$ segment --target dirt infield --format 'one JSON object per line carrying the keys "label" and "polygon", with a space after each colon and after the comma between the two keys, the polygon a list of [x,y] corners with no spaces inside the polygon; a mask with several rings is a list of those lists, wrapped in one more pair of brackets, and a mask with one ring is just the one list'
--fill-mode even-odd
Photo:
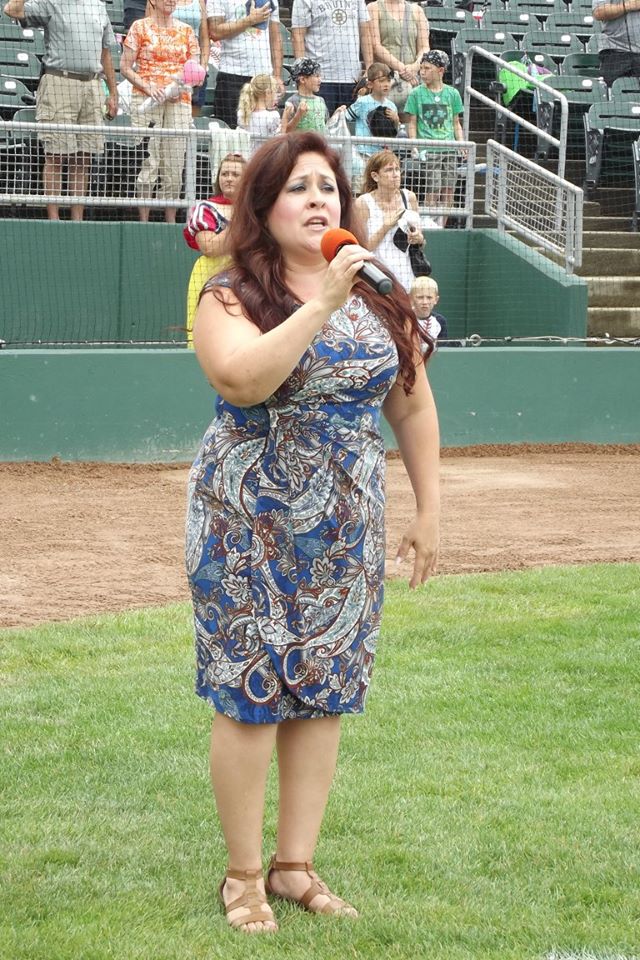
{"label": "dirt infield", "polygon": [[[0,626],[26,626],[88,614],[161,604],[188,599],[182,560],[186,466],[73,464],[55,462],[50,464],[0,464],[2,515],[0,546]],[[537,447],[489,447],[444,451],[442,472],[443,510],[440,574],[518,569],[547,564],[640,561],[640,446],[594,447],[581,444]],[[411,514],[413,499],[401,461],[389,458],[387,485],[387,526],[388,560],[393,558],[405,519]]]}

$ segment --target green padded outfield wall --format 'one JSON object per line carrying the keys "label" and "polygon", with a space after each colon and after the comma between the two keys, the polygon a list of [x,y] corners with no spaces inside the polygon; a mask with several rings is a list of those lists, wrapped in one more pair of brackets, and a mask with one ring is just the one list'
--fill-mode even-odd
{"label": "green padded outfield wall", "polygon": [[[120,462],[187,461],[192,458],[213,412],[214,394],[205,381],[193,353],[180,348],[161,350],[0,350],[0,457],[1,461],[91,460]],[[569,347],[441,349],[429,366],[440,417],[444,447],[492,443],[553,442],[640,443],[640,354],[633,348],[577,349]],[[394,440],[385,424],[385,438],[390,447]]]}
{"label": "green padded outfield wall", "polygon": [[[88,222],[83,223],[7,220],[0,222],[0,288],[3,294],[0,309],[0,339],[8,344],[97,340],[144,342],[184,340],[185,303],[188,280],[196,255],[184,242],[180,225]],[[451,337],[459,337],[476,333],[486,337],[550,334],[582,338],[586,332],[587,288],[584,279],[566,276],[559,267],[510,236],[493,231],[444,230],[427,232],[427,251],[442,294],[438,309],[448,318]]]}

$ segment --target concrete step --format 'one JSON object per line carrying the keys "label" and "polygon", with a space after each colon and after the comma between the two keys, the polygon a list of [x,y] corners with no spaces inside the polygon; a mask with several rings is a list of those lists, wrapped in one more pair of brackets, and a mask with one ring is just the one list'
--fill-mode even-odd
{"label": "concrete step", "polygon": [[589,307],[587,324],[589,336],[603,336],[607,334],[613,337],[640,337],[640,307],[615,308]]}
{"label": "concrete step", "polygon": [[589,295],[589,307],[622,307],[636,309],[640,306],[640,278],[624,276],[585,276],[588,285]]}
{"label": "concrete step", "polygon": [[640,249],[624,249],[616,248],[610,249],[603,245],[583,248],[583,260],[582,265],[576,272],[581,276],[608,276],[612,274],[637,277],[640,273]]}
{"label": "concrete step", "polygon": [[587,248],[605,247],[610,249],[619,248],[636,250],[640,249],[640,233],[628,231],[623,232],[609,231],[585,231],[583,234],[583,247],[586,251]]}
{"label": "concrete step", "polygon": [[607,216],[602,215],[597,216],[590,213],[584,215],[583,224],[583,231],[589,232],[594,231],[618,232],[621,233],[630,232],[630,221],[628,218]]}

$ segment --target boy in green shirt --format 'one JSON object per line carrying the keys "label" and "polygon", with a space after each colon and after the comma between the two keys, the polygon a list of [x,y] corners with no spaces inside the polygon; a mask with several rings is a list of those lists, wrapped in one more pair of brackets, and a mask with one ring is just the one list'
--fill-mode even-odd
{"label": "boy in green shirt", "polygon": [[[447,54],[439,50],[432,50],[422,56],[420,67],[421,85],[413,89],[406,100],[405,113],[409,115],[407,129],[409,137],[430,140],[463,140],[463,132],[460,118],[463,112],[463,104],[459,93],[455,88],[443,83],[443,76],[450,62]],[[425,205],[452,207],[456,175],[457,156],[450,148],[431,148],[427,151],[422,151],[421,158],[425,160]],[[446,225],[446,212],[441,226]]]}

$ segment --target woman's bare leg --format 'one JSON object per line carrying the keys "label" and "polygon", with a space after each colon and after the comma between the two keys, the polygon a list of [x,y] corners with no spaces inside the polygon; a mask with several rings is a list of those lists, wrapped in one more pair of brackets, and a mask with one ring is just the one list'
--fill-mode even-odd
{"label": "woman's bare leg", "polygon": [[[238,870],[262,869],[262,837],[265,793],[267,774],[276,738],[276,724],[246,724],[237,722],[221,714],[216,714],[212,729],[210,759],[211,780],[217,808],[229,856],[229,867]],[[224,899],[227,905],[245,892],[245,881],[228,878],[224,887]],[[252,923],[245,926],[246,933],[273,931],[276,927],[269,911],[264,923]],[[248,914],[247,908],[238,908],[238,912],[233,911],[231,919],[241,919],[243,911]],[[258,881],[258,890],[264,891],[262,881]]]}
{"label": "woman's bare leg", "polygon": [[[328,717],[322,719],[285,721],[278,726],[277,742],[280,794],[276,859],[283,862],[301,862],[312,861],[336,765],[340,735],[340,717]],[[310,887],[310,877],[303,871],[283,871],[273,870],[269,879],[274,892],[280,895],[299,899]],[[314,903],[314,909],[321,909],[330,898],[319,895]]]}

